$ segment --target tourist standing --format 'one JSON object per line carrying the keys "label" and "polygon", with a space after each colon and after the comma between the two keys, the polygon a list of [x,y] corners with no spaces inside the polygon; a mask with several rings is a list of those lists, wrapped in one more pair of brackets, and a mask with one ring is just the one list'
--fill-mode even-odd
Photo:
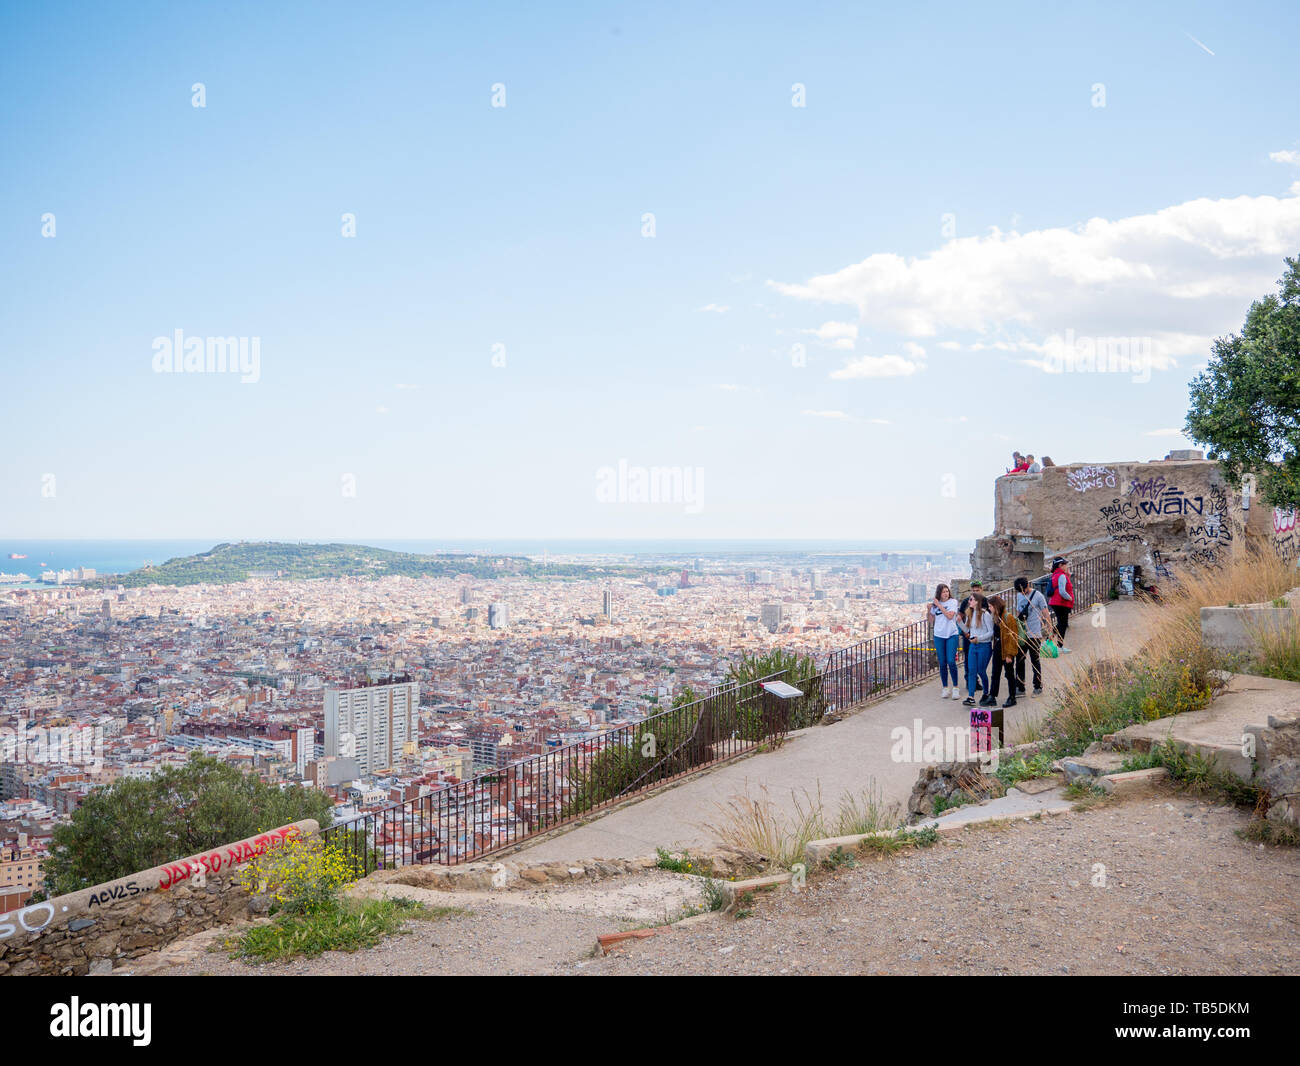
{"label": "tourist standing", "polygon": [[966,706],[977,706],[974,696],[977,682],[986,694],[989,689],[987,670],[991,654],[994,631],[994,620],[982,593],[976,592],[970,596],[970,605],[961,624],[969,641],[967,687],[967,699],[962,702]]}
{"label": "tourist standing", "polygon": [[933,638],[941,676],[941,698],[947,698],[958,699],[958,678],[956,655],[960,632],[957,624],[958,606],[948,585],[942,583],[937,586],[933,600],[926,613],[933,621]]}
{"label": "tourist standing", "polygon": [[[974,578],[969,584],[968,594],[963,598],[958,607],[959,617],[959,627],[963,627],[965,618],[976,594],[982,594],[982,582]],[[963,680],[968,689],[970,681],[970,659],[969,655],[970,643],[969,638],[964,628],[962,628],[961,637],[961,642],[963,665]]]}
{"label": "tourist standing", "polygon": [[1030,586],[1027,578],[1019,577],[1014,581],[1016,615],[1021,624],[1020,650],[1016,660],[1016,676],[1022,692],[1025,686],[1025,656],[1029,658],[1032,668],[1033,689],[1031,694],[1036,697],[1042,695],[1042,674],[1039,650],[1043,634],[1043,626],[1049,615],[1048,603],[1040,591]]}
{"label": "tourist standing", "polygon": [[1065,645],[1070,615],[1075,606],[1074,592],[1071,579],[1069,562],[1061,556],[1054,560],[1051,578],[1052,594],[1048,602],[1054,618],[1060,652],[1064,654],[1070,651]]}
{"label": "tourist standing", "polygon": [[1019,628],[1015,618],[1007,609],[1002,597],[994,595],[988,599],[987,604],[994,621],[990,661],[992,665],[991,685],[986,695],[978,704],[982,707],[996,707],[1000,688],[1001,677],[1005,673],[1007,680],[1008,696],[1003,708],[1016,705],[1017,685],[1014,666],[1019,644]]}

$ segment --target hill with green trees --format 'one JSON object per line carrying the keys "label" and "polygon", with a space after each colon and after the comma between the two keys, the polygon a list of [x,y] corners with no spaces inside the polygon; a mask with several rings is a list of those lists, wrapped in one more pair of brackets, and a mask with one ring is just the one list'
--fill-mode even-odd
{"label": "hill with green trees", "polygon": [[[464,575],[479,579],[524,576],[564,580],[609,576],[640,576],[648,568],[607,565],[539,563],[517,555],[415,554],[359,545],[268,542],[220,543],[205,553],[175,558],[121,575],[106,576],[85,584],[91,587],[165,585],[223,584],[242,582],[252,575],[271,574],[285,580],[301,580],[348,577],[431,577]],[[666,574],[670,568],[653,568]]]}

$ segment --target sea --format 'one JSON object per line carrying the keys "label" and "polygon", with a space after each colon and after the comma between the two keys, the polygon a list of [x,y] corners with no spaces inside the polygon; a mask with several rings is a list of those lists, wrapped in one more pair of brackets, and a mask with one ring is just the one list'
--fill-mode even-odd
{"label": "sea", "polygon": [[[777,560],[878,556],[882,553],[929,554],[969,553],[971,540],[858,540],[708,539],[686,540],[627,539],[448,539],[394,540],[378,538],[346,541],[306,540],[298,543],[349,543],[418,554],[453,553],[514,555],[554,561],[640,559],[661,561],[694,558]],[[0,574],[24,574],[35,584],[44,570],[94,569],[99,575],[123,573],[206,551],[230,538],[190,540],[29,540],[0,538]],[[10,581],[0,588],[26,585]],[[10,559],[12,553],[26,558]]]}

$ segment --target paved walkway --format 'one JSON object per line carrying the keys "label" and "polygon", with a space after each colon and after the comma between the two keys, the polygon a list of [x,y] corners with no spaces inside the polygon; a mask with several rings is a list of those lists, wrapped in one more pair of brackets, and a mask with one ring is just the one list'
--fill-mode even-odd
{"label": "paved walkway", "polygon": [[[921,761],[896,762],[891,759],[891,730],[897,726],[968,727],[970,711],[958,701],[938,699],[939,685],[937,678],[869,706],[839,723],[798,732],[775,752],[749,757],[700,775],[564,833],[525,847],[519,854],[531,861],[631,857],[652,854],[655,848],[702,848],[716,838],[705,826],[718,823],[726,803],[738,796],[763,797],[759,785],[767,789],[767,798],[789,815],[797,800],[807,806],[805,795],[816,797],[819,789],[824,806],[833,814],[846,794],[860,794],[876,784],[887,803],[905,804],[918,775]],[[1140,609],[1128,601],[1108,603],[1103,627],[1094,627],[1086,614],[1074,619],[1070,631],[1072,654],[1044,662],[1044,697],[1024,697],[1006,714],[1009,739],[1015,739],[1020,723],[1045,717],[1053,702],[1052,693],[1091,658],[1129,654],[1141,640]]]}

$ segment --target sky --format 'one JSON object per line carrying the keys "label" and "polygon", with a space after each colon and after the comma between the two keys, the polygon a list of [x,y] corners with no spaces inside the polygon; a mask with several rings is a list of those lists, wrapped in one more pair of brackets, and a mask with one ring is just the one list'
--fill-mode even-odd
{"label": "sky", "polygon": [[[976,538],[992,530],[993,484],[1017,449],[1065,463],[1153,459],[1182,447],[1189,381],[1300,251],[1300,122],[1293,75],[1300,10],[1294,3],[1176,4],[501,3],[345,5],[6,4],[0,7],[0,537],[343,540],[414,538]],[[245,365],[232,373],[203,365],[230,337],[244,339]]]}

